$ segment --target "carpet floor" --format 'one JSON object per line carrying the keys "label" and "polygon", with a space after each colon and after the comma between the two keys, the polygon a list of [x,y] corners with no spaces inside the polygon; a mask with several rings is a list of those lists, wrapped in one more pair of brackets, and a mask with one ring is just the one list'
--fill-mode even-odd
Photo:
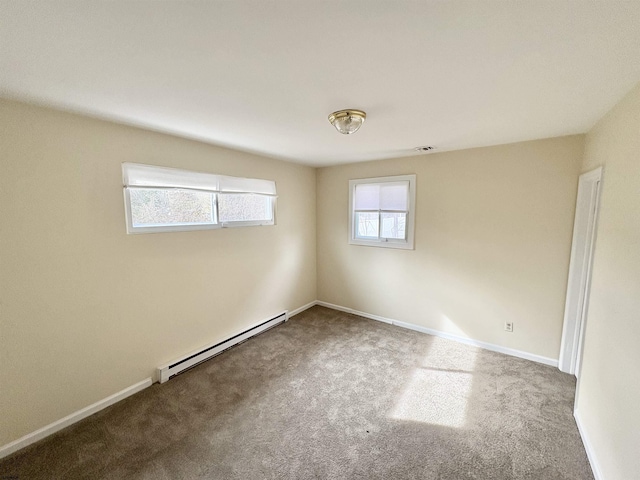
{"label": "carpet floor", "polygon": [[157,384],[1,461],[0,478],[31,479],[380,479],[509,479],[588,480],[593,478],[572,413],[575,378],[547,366],[316,306],[280,325],[161,385]]}

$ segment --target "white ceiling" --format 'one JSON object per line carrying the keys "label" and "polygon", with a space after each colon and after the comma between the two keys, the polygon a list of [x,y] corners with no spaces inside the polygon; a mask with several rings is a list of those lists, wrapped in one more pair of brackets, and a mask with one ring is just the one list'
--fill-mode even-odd
{"label": "white ceiling", "polygon": [[[477,1],[210,1],[0,1],[0,96],[48,105],[311,165],[326,165],[414,154],[412,147],[433,144],[443,151],[586,132],[594,123],[640,80],[640,1]],[[352,136],[339,135],[326,120],[332,111],[344,108],[364,109],[369,116],[361,130]]]}

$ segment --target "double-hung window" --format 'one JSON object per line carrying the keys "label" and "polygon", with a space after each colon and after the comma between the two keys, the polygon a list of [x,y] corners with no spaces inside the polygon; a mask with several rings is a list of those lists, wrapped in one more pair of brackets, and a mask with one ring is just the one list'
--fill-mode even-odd
{"label": "double-hung window", "polygon": [[350,180],[349,185],[350,222],[349,229],[349,243],[353,244],[406,249],[413,249],[414,237],[415,202],[415,191],[416,175],[402,175],[398,176]]}
{"label": "double-hung window", "polygon": [[235,177],[131,163],[122,163],[127,233],[146,233],[208,229],[226,227],[261,225],[275,225],[276,189],[275,182],[270,180]]}

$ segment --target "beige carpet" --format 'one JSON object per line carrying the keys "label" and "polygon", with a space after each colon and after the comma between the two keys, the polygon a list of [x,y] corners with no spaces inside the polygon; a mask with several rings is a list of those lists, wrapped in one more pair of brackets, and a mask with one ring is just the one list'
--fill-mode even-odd
{"label": "beige carpet", "polygon": [[163,384],[158,384],[0,462],[0,478],[35,479],[521,479],[593,479],[572,414],[574,378],[549,367],[316,306],[287,322]]}

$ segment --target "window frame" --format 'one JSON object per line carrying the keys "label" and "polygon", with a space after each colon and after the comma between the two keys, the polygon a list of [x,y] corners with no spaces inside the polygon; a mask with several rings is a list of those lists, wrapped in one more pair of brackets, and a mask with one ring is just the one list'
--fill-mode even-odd
{"label": "window frame", "polygon": [[[276,224],[276,211],[277,195],[244,191],[219,191],[212,188],[197,188],[184,186],[176,187],[145,185],[130,185],[124,180],[123,188],[126,225],[127,234],[137,234],[160,233],[192,231],[254,226],[271,226]],[[212,197],[212,211],[214,223],[190,223],[162,224],[155,226],[134,226],[131,204],[131,190],[137,188],[151,190],[181,190],[210,193]],[[256,195],[270,199],[271,220],[249,220],[220,222],[218,195],[232,195],[234,194],[245,194]],[[254,180],[241,177],[231,177],[200,172],[148,165],[123,163],[123,180],[126,175],[126,165],[154,168],[165,172],[173,170],[178,174],[187,172],[195,176],[200,175],[204,177],[215,177],[242,180]]]}
{"label": "window frame", "polygon": [[[416,185],[416,174],[402,175],[349,180],[349,222],[348,243],[352,245],[370,246],[387,248],[414,250],[415,225]],[[358,185],[371,184],[382,184],[387,183],[408,182],[409,186],[407,203],[406,224],[405,228],[406,236],[404,240],[398,239],[384,238],[380,237],[381,226],[381,217],[382,213],[399,213],[396,211],[378,210],[379,221],[378,224],[378,238],[374,239],[367,239],[357,236],[355,217],[357,212],[355,210],[355,190]]]}

